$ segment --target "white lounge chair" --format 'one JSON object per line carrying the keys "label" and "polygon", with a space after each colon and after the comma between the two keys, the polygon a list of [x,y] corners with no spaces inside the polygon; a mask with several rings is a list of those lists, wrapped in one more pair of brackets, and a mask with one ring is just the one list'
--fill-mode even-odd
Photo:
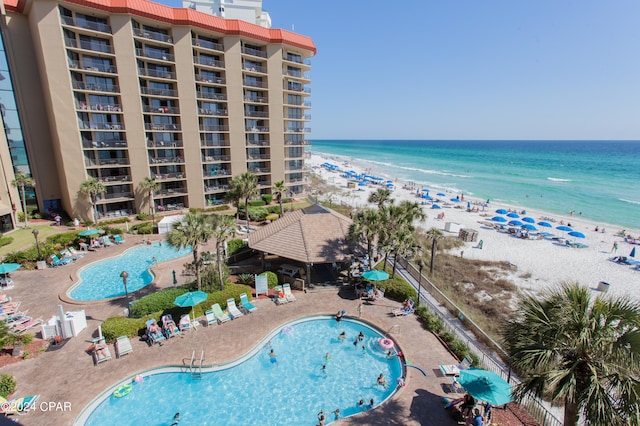
{"label": "white lounge chair", "polygon": [[117,338],[115,345],[116,354],[117,358],[121,358],[122,356],[127,354],[133,352],[133,349],[131,345],[130,339],[126,336],[122,336]]}
{"label": "white lounge chair", "polygon": [[277,286],[273,289],[275,290],[275,295],[274,302],[278,305],[280,305],[285,304],[289,302],[285,296],[282,286]]}
{"label": "white lounge chair", "polygon": [[209,310],[205,312],[205,314],[207,322],[207,326],[209,326],[215,323],[216,323],[217,325],[218,321],[213,311],[211,310]]}
{"label": "white lounge chair", "polygon": [[231,320],[231,317],[223,312],[221,307],[218,303],[214,303],[211,307],[215,317],[220,324],[227,322]]}
{"label": "white lounge chair", "polygon": [[[92,356],[94,361],[94,365],[97,365],[105,361],[112,359],[108,346],[104,337],[102,337],[94,340],[94,348],[92,352]],[[98,345],[102,345],[104,346],[100,349],[97,348]]]}
{"label": "white lounge chair", "polygon": [[227,300],[227,309],[233,320],[234,319],[245,315],[237,308],[235,301],[235,299],[231,298]]}
{"label": "white lounge chair", "polygon": [[283,284],[283,291],[284,295],[288,302],[289,301],[295,301],[297,300],[295,296],[292,293],[290,286],[290,284]]}
{"label": "white lounge chair", "polygon": [[249,302],[248,297],[246,293],[242,293],[241,295],[240,293],[240,300],[241,308],[242,308],[248,313],[252,312],[257,309],[253,304]]}

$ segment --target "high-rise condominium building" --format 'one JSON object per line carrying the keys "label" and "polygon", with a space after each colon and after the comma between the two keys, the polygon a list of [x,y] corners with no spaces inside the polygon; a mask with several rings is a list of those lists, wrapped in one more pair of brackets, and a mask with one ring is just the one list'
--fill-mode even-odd
{"label": "high-rise condominium building", "polygon": [[[249,170],[257,176],[261,193],[269,193],[276,181],[283,181],[291,193],[302,193],[304,148],[308,141],[310,62],[317,49],[310,38],[281,29],[273,29],[244,20],[226,19],[189,8],[173,8],[145,0],[5,0],[1,26],[19,114],[30,171],[36,181],[35,194],[41,211],[66,211],[69,215],[92,219],[90,198],[79,190],[83,182],[95,177],[106,189],[95,198],[99,219],[148,211],[150,200],[140,183],[151,177],[160,185],[153,197],[154,209],[161,211],[191,207],[204,208],[221,203],[233,177]],[[261,23],[266,14],[254,6],[254,22]],[[4,199],[0,188],[0,217]],[[258,1],[240,1],[255,6]]]}

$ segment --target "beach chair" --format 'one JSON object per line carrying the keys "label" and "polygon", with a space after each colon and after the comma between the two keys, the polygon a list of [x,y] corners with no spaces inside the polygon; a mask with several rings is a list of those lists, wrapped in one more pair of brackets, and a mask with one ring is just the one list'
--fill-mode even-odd
{"label": "beach chair", "polygon": [[199,323],[195,320],[192,321],[190,316],[188,315],[190,314],[183,314],[179,322],[179,328],[181,332],[185,332],[193,329],[193,330],[197,331],[197,328],[196,328]]}
{"label": "beach chair", "polygon": [[284,292],[283,291],[282,286],[276,286],[275,288],[274,286],[275,293],[274,302],[278,305],[280,305],[285,304],[289,302],[285,296]]}
{"label": "beach chair", "polygon": [[412,314],[414,311],[414,304],[413,300],[409,300],[409,307],[407,308],[396,309],[392,311],[392,314],[397,317],[398,316],[406,316]]}
{"label": "beach chair", "polygon": [[221,324],[225,322],[229,321],[232,319],[228,315],[223,312],[219,303],[216,303],[211,306],[211,310],[212,310],[215,317],[219,324]]}
{"label": "beach chair", "polygon": [[235,319],[245,315],[237,308],[235,301],[235,299],[231,298],[227,300],[227,309],[232,319]]}
{"label": "beach chair", "polygon": [[134,351],[131,345],[130,339],[126,336],[121,336],[117,338],[115,345],[116,355],[118,359],[125,355]]}
{"label": "beach chair", "polygon": [[257,309],[251,302],[250,304],[248,297],[246,293],[242,293],[241,295],[240,293],[240,303],[242,308],[248,313],[249,313]]}
{"label": "beach chair", "polygon": [[0,414],[7,416],[15,414],[21,415],[24,414],[28,414],[37,401],[41,395],[32,395],[27,397],[15,398],[7,401],[5,398],[0,397]]}
{"label": "beach chair", "polygon": [[217,319],[213,311],[211,310],[209,310],[205,312],[205,317],[207,322],[207,326],[209,326],[215,323],[216,324],[218,323]]}
{"label": "beach chair", "polygon": [[0,303],[4,304],[5,303],[9,302],[13,299],[11,297],[5,294],[0,294]]}
{"label": "beach chair", "polygon": [[114,243],[117,244],[121,244],[125,241],[124,240],[121,236],[122,235],[116,234],[114,237]]}
{"label": "beach chair", "polygon": [[180,330],[174,321],[171,314],[167,314],[162,316],[161,320],[162,322],[162,327],[166,336],[166,337],[170,338],[180,334]]}
{"label": "beach chair", "polygon": [[290,284],[287,283],[282,285],[284,295],[287,301],[291,302],[297,300],[295,296],[292,293],[291,289]]}
{"label": "beach chair", "polygon": [[71,262],[73,260],[69,259],[61,259],[56,255],[54,254],[51,256],[52,262],[50,266],[54,266],[53,267],[65,265]]}
{"label": "beach chair", "polygon": [[61,251],[62,259],[71,259],[71,261],[74,261],[78,259],[80,257],[75,255],[73,255],[68,249],[64,249],[66,250]]}
{"label": "beach chair", "polygon": [[103,243],[105,247],[108,247],[114,245],[114,244],[111,240],[109,236],[105,235],[103,238]]}
{"label": "beach chair", "polygon": [[99,338],[94,340],[94,343],[92,352],[92,356],[94,361],[94,365],[98,365],[103,362],[112,359],[108,346],[104,337]]}
{"label": "beach chair", "polygon": [[18,334],[22,334],[33,328],[38,326],[43,323],[42,319],[31,319],[27,321],[17,325],[13,327],[11,331]]}
{"label": "beach chair", "polygon": [[73,247],[69,247],[67,250],[74,256],[78,257],[78,258],[83,256],[87,254],[87,252],[79,251],[77,250]]}
{"label": "beach chair", "polygon": [[155,343],[161,344],[166,338],[162,332],[162,331],[156,320],[153,318],[146,321],[148,341],[151,347]]}

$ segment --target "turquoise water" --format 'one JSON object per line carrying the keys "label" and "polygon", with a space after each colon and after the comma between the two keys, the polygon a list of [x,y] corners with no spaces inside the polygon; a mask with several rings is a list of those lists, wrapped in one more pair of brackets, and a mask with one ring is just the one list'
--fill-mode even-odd
{"label": "turquoise water", "polygon": [[[194,379],[190,373],[169,373],[153,374],[134,384],[130,395],[118,399],[109,394],[92,413],[85,424],[89,426],[134,424],[155,425],[170,425],[175,412],[179,412],[181,416],[180,426],[195,425],[316,425],[319,410],[331,413],[338,407],[344,417],[370,408],[361,408],[356,404],[361,398],[368,403],[373,397],[375,406],[391,396],[396,388],[393,384],[383,388],[375,383],[379,373],[384,374],[388,383],[394,384],[402,374],[402,367],[397,357],[388,358],[379,345],[381,334],[360,322],[346,319],[338,323],[332,318],[308,319],[292,325],[290,333],[278,332],[250,358],[234,367],[203,374],[201,379]],[[360,331],[365,334],[364,342],[356,347],[352,344]],[[271,349],[275,350],[277,363],[271,364],[269,354]],[[337,338],[343,330],[348,337],[341,343]],[[327,414],[327,424],[336,420],[333,414]],[[328,351],[331,359],[326,363],[325,356]],[[326,374],[322,372],[322,364],[327,365]]]}
{"label": "turquoise water", "polygon": [[[176,250],[167,244],[155,243],[151,245],[139,245],[128,250],[118,256],[105,259],[91,264],[83,268],[79,272],[80,281],[78,285],[74,286],[70,292],[71,299],[80,300],[101,300],[125,295],[124,285],[120,273],[125,270],[129,275],[127,281],[127,289],[129,293],[139,290],[152,282],[153,276],[149,270],[153,262],[153,258],[160,262],[185,256],[191,253],[191,249]],[[97,252],[102,255],[108,253],[109,247]]]}
{"label": "turquoise water", "polygon": [[364,166],[371,168],[374,174],[415,182],[419,186],[439,191],[444,190],[559,214],[567,214],[572,210],[589,220],[639,229],[640,222],[640,141],[451,141],[317,140],[312,142],[311,151],[336,156],[342,156],[351,161],[362,160]]}

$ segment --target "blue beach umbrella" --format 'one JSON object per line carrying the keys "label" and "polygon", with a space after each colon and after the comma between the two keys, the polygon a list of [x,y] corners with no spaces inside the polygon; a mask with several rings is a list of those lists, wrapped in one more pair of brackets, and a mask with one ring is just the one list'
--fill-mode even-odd
{"label": "blue beach umbrella", "polygon": [[[202,291],[196,291],[192,292],[188,292],[182,295],[177,297],[174,301],[174,305],[181,307],[192,307],[203,302],[207,299],[208,294]],[[195,312],[194,314],[194,321],[195,319]]]}
{"label": "blue beach umbrella", "polygon": [[636,252],[636,248],[634,247],[633,246],[631,253],[630,251],[629,257],[635,257]]}
{"label": "blue beach umbrella", "polygon": [[458,382],[468,393],[476,399],[488,402],[495,406],[500,406],[512,401],[511,393],[512,389],[511,385],[494,372],[475,368],[461,370]]}
{"label": "blue beach umbrella", "polygon": [[524,222],[531,223],[531,224],[535,223],[535,219],[530,217],[526,217],[522,218],[523,223]]}
{"label": "blue beach umbrella", "polygon": [[501,214],[506,214],[508,213],[507,210],[503,209],[498,209],[497,208],[496,213]]}
{"label": "blue beach umbrella", "polygon": [[561,225],[555,228],[558,230],[568,232],[572,232],[573,230],[572,228],[565,225]]}
{"label": "blue beach umbrella", "polygon": [[440,193],[435,194],[438,196],[446,196],[446,194],[440,192]]}
{"label": "blue beach umbrella", "polygon": [[427,189],[422,189],[421,192],[427,192],[427,193],[431,190]]}
{"label": "blue beach umbrella", "polygon": [[535,231],[538,229],[535,226],[529,223],[530,224],[525,224],[520,228],[530,231]]}
{"label": "blue beach umbrella", "polygon": [[389,274],[384,271],[380,270],[370,270],[363,273],[362,277],[370,281],[380,281],[385,280],[389,278]]}
{"label": "blue beach umbrella", "polygon": [[0,274],[6,274],[14,271],[21,268],[22,266],[21,264],[15,263],[1,263],[0,266]]}
{"label": "blue beach umbrella", "polygon": [[521,226],[524,224],[518,220],[512,220],[508,222],[508,225],[513,226]]}
{"label": "blue beach umbrella", "polygon": [[514,212],[511,212],[507,214],[507,217],[514,218],[519,218],[519,215],[518,214]]}
{"label": "blue beach umbrella", "polygon": [[577,231],[572,231],[567,234],[569,235],[577,238],[581,238],[584,239],[585,237],[586,236],[582,233]]}
{"label": "blue beach umbrella", "polygon": [[451,198],[450,201],[456,203],[460,202],[460,199],[456,198]]}
{"label": "blue beach umbrella", "polygon": [[78,233],[79,236],[89,236],[99,234],[102,232],[100,230],[92,229],[88,229],[84,231]]}
{"label": "blue beach umbrella", "polygon": [[507,222],[507,219],[501,216],[496,216],[491,219],[491,220],[497,222],[503,223]]}
{"label": "blue beach umbrella", "polygon": [[550,223],[543,221],[539,222],[538,223],[539,226],[551,228],[553,226]]}
{"label": "blue beach umbrella", "polygon": [[431,208],[434,209],[440,209],[441,207],[437,204],[432,204]]}

